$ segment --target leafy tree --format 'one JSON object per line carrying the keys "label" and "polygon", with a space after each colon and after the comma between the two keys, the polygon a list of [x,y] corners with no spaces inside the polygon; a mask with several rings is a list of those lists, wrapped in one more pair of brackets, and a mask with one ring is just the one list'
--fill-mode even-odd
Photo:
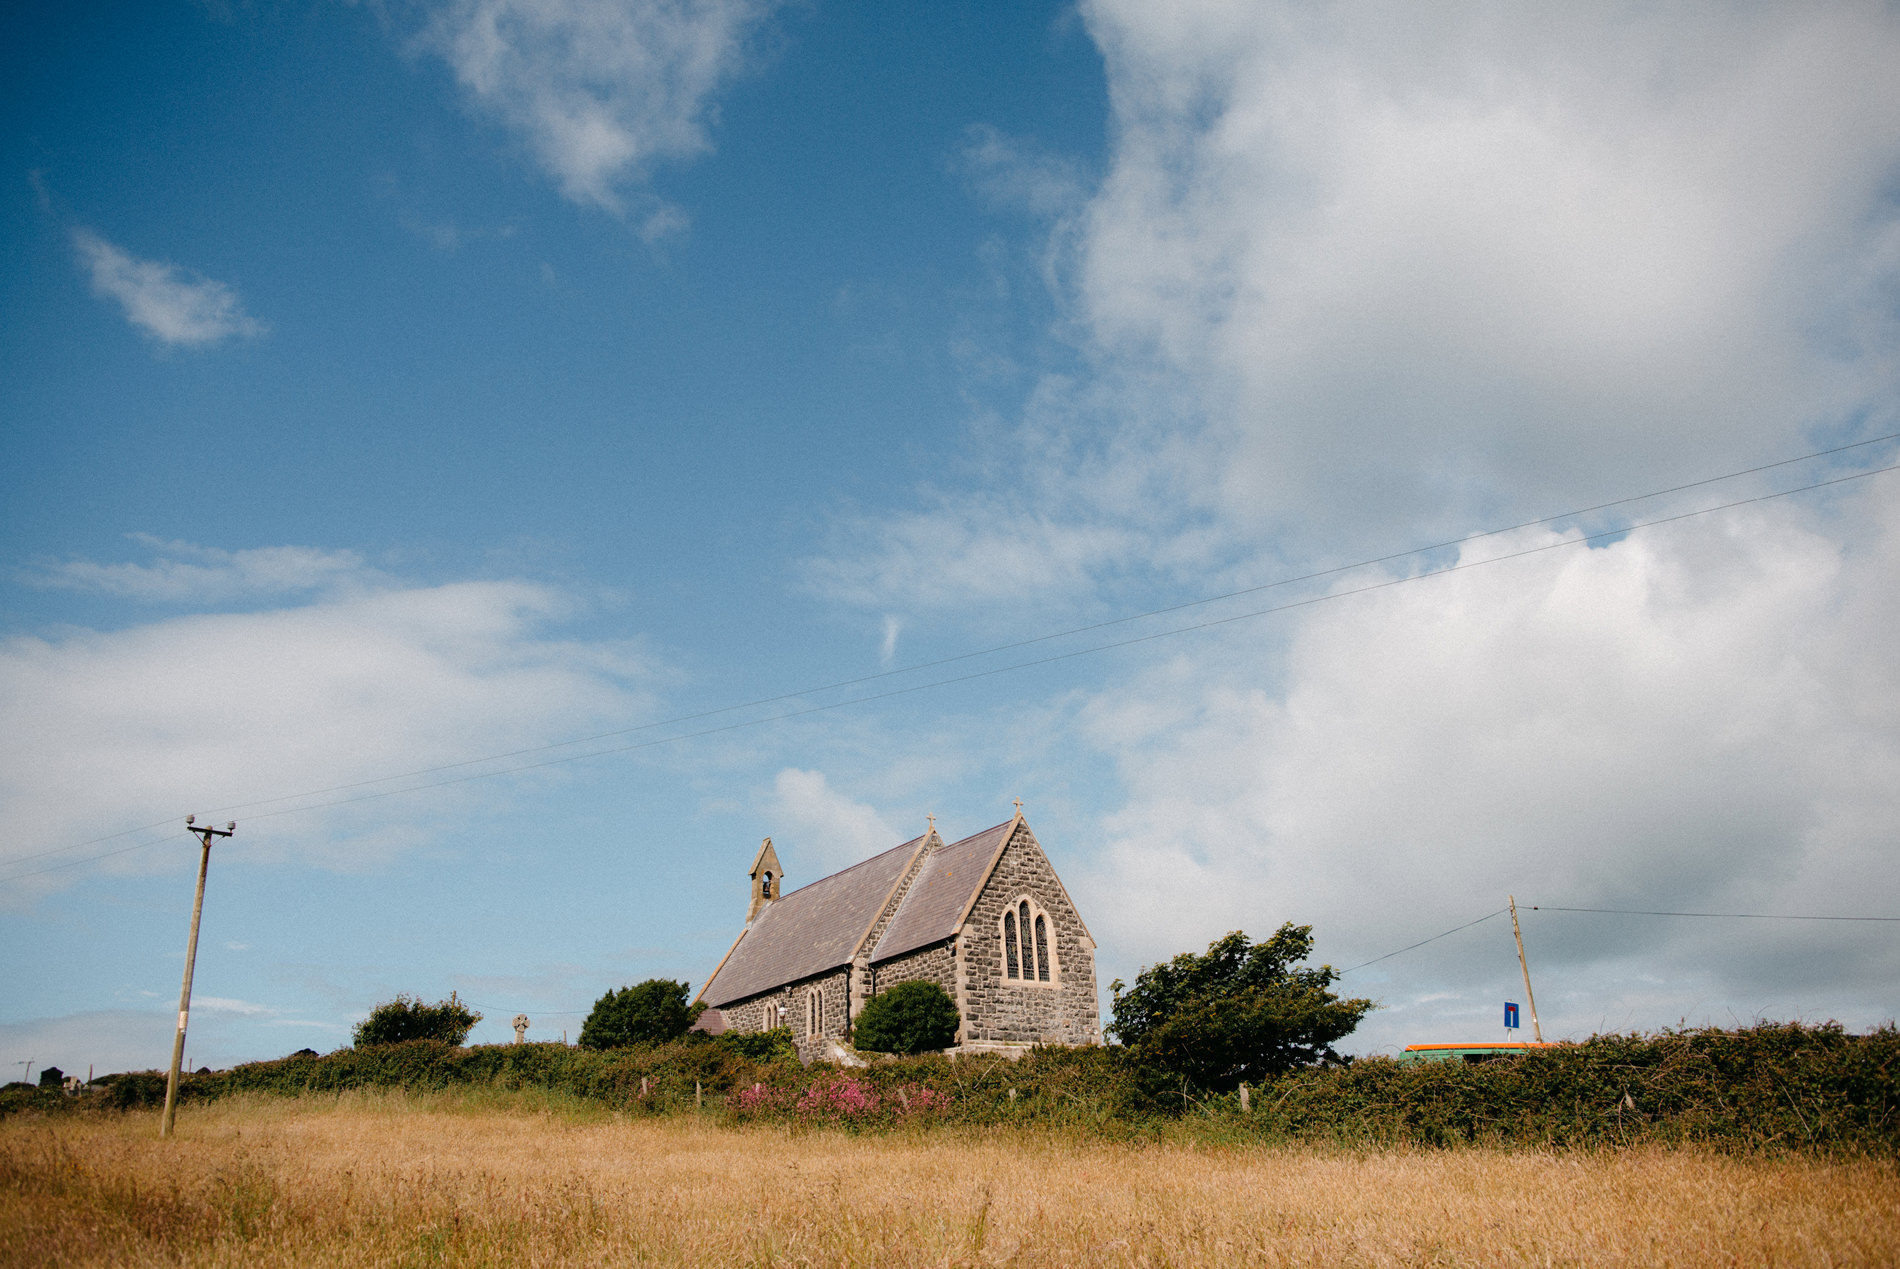
{"label": "leafy tree", "polygon": [[482,1020],[482,1014],[470,1010],[452,990],[450,997],[430,1005],[415,997],[400,995],[394,1000],[377,1005],[353,1031],[353,1042],[358,1048],[423,1039],[437,1040],[452,1046],[461,1045],[474,1025]]}
{"label": "leafy tree", "polygon": [[1301,1066],[1339,1060],[1331,1045],[1351,1032],[1375,1003],[1366,999],[1342,999],[1328,989],[1339,976],[1330,966],[1301,966],[1312,947],[1311,927],[1287,923],[1265,942],[1254,944],[1243,932],[1235,931],[1212,943],[1205,954],[1185,953],[1142,970],[1132,988],[1112,982],[1114,1020],[1107,1030],[1129,1048],[1140,1063],[1205,1089],[1226,1090]]}
{"label": "leafy tree", "polygon": [[925,980],[913,980],[897,984],[868,1000],[853,1028],[853,1042],[857,1048],[875,1052],[911,1054],[946,1048],[955,1043],[961,1016],[950,996],[937,983]]}
{"label": "leafy tree", "polygon": [[599,1049],[627,1047],[636,1043],[671,1041],[685,1034],[704,1009],[704,1004],[687,1004],[688,983],[656,978],[606,993],[596,1001],[580,1032],[579,1045]]}

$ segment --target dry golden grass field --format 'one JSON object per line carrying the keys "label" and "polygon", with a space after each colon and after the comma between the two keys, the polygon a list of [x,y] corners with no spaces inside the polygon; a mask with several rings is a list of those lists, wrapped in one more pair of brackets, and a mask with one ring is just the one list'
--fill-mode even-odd
{"label": "dry golden grass field", "polygon": [[1900,1265],[1900,1170],[1887,1161],[1733,1157],[1680,1149],[1561,1154],[1480,1150],[1364,1152],[1111,1143],[1004,1130],[871,1135],[722,1127],[690,1118],[630,1119],[533,1096],[351,1095],[294,1099],[248,1097],[186,1107],[173,1140],[157,1141],[155,1114],[14,1116],[0,1123],[0,1261],[11,1265],[1256,1265]]}

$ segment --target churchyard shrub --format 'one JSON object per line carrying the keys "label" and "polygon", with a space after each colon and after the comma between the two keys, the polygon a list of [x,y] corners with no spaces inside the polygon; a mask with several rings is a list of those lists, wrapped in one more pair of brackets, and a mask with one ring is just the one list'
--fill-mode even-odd
{"label": "churchyard shrub", "polygon": [[954,1003],[940,985],[922,979],[898,983],[868,1000],[852,1030],[853,1046],[869,1052],[913,1054],[944,1049],[955,1043],[961,1017]]}
{"label": "churchyard shrub", "polygon": [[758,1032],[726,1032],[716,1038],[718,1042],[726,1045],[754,1062],[768,1062],[787,1059],[796,1060],[797,1052],[789,1026]]}
{"label": "churchyard shrub", "polygon": [[400,995],[392,1001],[379,1004],[353,1030],[353,1043],[359,1047],[387,1045],[427,1039],[451,1046],[460,1045],[483,1016],[464,1005],[452,990],[450,997],[428,1005],[419,998]]}
{"label": "churchyard shrub", "polygon": [[579,1034],[579,1044],[585,1048],[608,1049],[675,1040],[686,1033],[705,1006],[688,1004],[689,984],[672,980],[650,979],[634,985],[607,992],[596,1001]]}

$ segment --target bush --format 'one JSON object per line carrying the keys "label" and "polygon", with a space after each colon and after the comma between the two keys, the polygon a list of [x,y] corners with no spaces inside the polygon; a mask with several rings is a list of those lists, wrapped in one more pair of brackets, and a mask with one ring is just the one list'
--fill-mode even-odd
{"label": "bush", "polygon": [[400,995],[394,1000],[377,1005],[353,1031],[353,1043],[358,1047],[380,1046],[418,1040],[432,1040],[451,1046],[461,1045],[474,1025],[482,1020],[482,1014],[469,1010],[452,990],[450,998],[429,1005],[416,998]]}
{"label": "bush", "polygon": [[781,1060],[797,1061],[797,1051],[789,1027],[780,1027],[764,1031],[752,1032],[729,1031],[716,1037],[707,1037],[708,1042],[722,1046],[754,1062],[764,1063]]}
{"label": "bush", "polygon": [[1107,1030],[1133,1049],[1136,1062],[1158,1075],[1202,1089],[1227,1091],[1304,1066],[1340,1060],[1331,1045],[1351,1032],[1374,1003],[1365,999],[1342,999],[1328,989],[1338,976],[1330,966],[1301,967],[1312,946],[1311,927],[1286,924],[1264,943],[1254,944],[1239,930],[1211,943],[1205,955],[1186,953],[1143,970],[1127,993],[1119,980],[1112,984],[1114,1019]]}
{"label": "bush", "polygon": [[580,1046],[595,1049],[623,1048],[639,1043],[663,1043],[683,1037],[705,1006],[687,1004],[688,983],[652,978],[635,985],[609,991],[599,998],[584,1023],[578,1039]]}
{"label": "bush", "polygon": [[855,1025],[852,1038],[857,1049],[910,1055],[946,1048],[955,1043],[961,1015],[948,995],[936,982],[913,980],[896,985],[868,1000]]}

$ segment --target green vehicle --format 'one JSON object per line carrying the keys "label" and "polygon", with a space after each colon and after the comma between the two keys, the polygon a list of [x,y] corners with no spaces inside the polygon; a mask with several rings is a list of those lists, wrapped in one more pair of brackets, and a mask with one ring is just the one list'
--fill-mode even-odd
{"label": "green vehicle", "polygon": [[1480,1062],[1518,1054],[1531,1050],[1557,1047],[1551,1042],[1481,1042],[1477,1043],[1421,1044],[1409,1045],[1396,1057],[1399,1062],[1451,1061]]}

